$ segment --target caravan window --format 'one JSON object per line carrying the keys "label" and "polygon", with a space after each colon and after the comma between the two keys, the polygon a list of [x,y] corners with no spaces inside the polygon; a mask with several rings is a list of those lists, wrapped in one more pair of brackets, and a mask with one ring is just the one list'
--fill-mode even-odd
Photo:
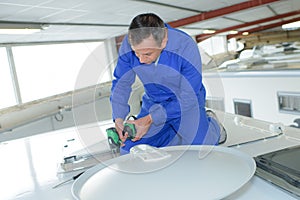
{"label": "caravan window", "polygon": [[249,117],[252,117],[252,111],[251,104],[251,100],[243,100],[239,99],[235,99],[233,100],[234,106],[235,115],[236,114],[241,115]]}

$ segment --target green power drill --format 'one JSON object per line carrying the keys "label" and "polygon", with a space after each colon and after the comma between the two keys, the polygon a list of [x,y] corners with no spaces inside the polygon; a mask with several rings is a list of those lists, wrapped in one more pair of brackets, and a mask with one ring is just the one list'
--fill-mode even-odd
{"label": "green power drill", "polygon": [[[112,127],[107,129],[106,130],[107,135],[108,139],[108,142],[110,147],[112,151],[118,153],[121,145],[122,143],[121,139],[120,139],[118,134],[116,128]],[[125,135],[126,131],[128,134],[128,139],[132,139],[135,138],[136,134],[136,129],[134,124],[126,123],[124,124],[124,128],[122,132],[123,135]]]}

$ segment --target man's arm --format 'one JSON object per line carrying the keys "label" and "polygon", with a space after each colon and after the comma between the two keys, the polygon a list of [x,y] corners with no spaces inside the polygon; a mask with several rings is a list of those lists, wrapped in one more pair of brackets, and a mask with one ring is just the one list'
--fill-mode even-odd
{"label": "man's arm", "polygon": [[121,46],[120,50],[120,54],[116,67],[114,71],[114,79],[112,82],[112,86],[110,99],[112,108],[112,114],[113,120],[120,118],[124,120],[128,114],[130,110],[130,107],[128,103],[129,98],[132,90],[131,87],[135,80],[135,74],[130,65],[131,56],[132,54],[128,46],[129,45],[126,38],[125,38]]}

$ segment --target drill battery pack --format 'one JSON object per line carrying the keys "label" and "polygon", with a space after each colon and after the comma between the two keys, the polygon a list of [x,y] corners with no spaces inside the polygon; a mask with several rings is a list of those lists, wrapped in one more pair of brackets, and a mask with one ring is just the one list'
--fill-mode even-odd
{"label": "drill battery pack", "polygon": [[122,142],[120,139],[118,134],[116,128],[112,127],[107,129],[106,130],[107,136],[109,145],[111,150],[116,153],[119,153],[119,149]]}

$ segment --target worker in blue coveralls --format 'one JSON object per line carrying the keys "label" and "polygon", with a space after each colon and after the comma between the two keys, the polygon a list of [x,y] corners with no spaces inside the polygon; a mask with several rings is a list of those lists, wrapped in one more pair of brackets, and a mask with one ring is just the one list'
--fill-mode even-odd
{"label": "worker in blue coveralls", "polygon": [[[215,145],[219,143],[220,133],[220,128],[218,122],[206,114],[205,105],[206,92],[202,80],[202,67],[200,55],[197,45],[191,37],[182,31],[175,29],[164,23],[160,17],[152,13],[147,13],[136,16],[130,24],[128,33],[124,38],[121,46],[119,50],[119,58],[115,69],[110,98],[114,123],[120,138],[123,142],[120,150],[121,154],[125,154],[129,152],[130,148],[139,144],[147,144],[156,147],[161,147],[175,145],[196,145],[200,144]],[[127,139],[128,133],[122,134],[123,126],[130,109],[128,102],[136,76],[138,76],[144,87],[144,94],[142,98],[141,110],[136,120],[127,120],[126,123],[134,123],[136,130],[136,137],[132,139]]]}

